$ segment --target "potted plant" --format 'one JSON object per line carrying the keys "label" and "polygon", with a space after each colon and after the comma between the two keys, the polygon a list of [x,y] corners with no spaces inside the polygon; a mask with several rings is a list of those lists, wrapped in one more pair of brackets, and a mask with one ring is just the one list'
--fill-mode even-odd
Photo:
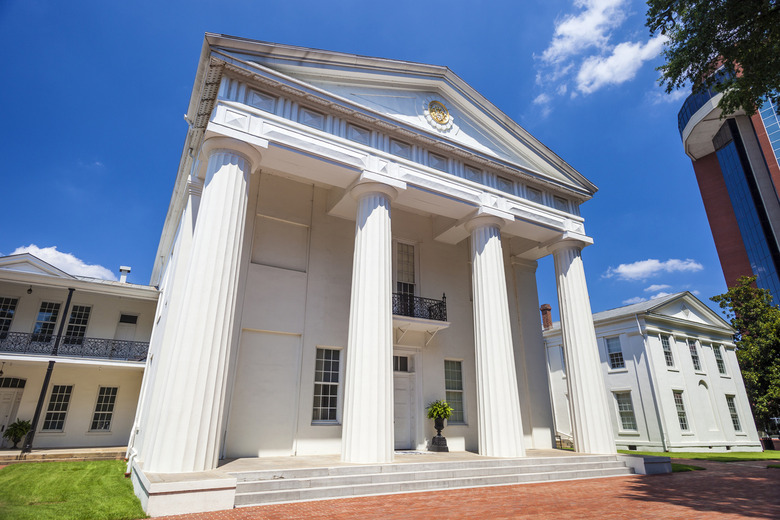
{"label": "potted plant", "polygon": [[3,433],[3,437],[9,440],[13,443],[12,449],[17,449],[17,445],[27,434],[31,428],[31,422],[27,420],[16,420],[15,422],[9,425]]}
{"label": "potted plant", "polygon": [[448,452],[446,438],[441,435],[441,432],[444,427],[444,420],[450,418],[453,412],[453,408],[444,400],[437,400],[430,403],[427,407],[427,417],[434,420],[434,426],[438,434],[434,436],[429,447],[429,451]]}

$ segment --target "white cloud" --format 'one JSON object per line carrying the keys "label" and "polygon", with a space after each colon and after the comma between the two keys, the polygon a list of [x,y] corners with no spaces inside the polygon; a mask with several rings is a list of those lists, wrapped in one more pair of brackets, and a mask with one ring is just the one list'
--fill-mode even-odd
{"label": "white cloud", "polygon": [[638,296],[623,301],[622,303],[625,305],[629,305],[638,303],[646,301],[646,298],[645,298]]}
{"label": "white cloud", "polygon": [[533,102],[536,105],[540,107],[542,117],[547,117],[551,111],[551,107],[550,105],[551,99],[549,95],[542,93],[535,98]]}
{"label": "white cloud", "polygon": [[609,56],[592,56],[584,60],[577,74],[576,81],[578,90],[585,94],[590,94],[607,85],[617,85],[633,79],[645,61],[655,58],[660,52],[668,38],[662,34],[643,44],[639,42],[624,42],[616,45]]}
{"label": "white cloud", "polygon": [[648,259],[626,264],[621,264],[615,268],[610,267],[603,276],[607,278],[616,277],[620,280],[633,281],[641,281],[663,272],[696,272],[702,270],[704,266],[692,259],[681,260],[677,259],[672,259],[662,262],[657,259]]}
{"label": "white cloud", "polygon": [[110,280],[117,280],[116,275],[108,269],[100,265],[93,265],[87,264],[82,260],[69,253],[65,253],[58,251],[56,246],[43,248],[32,244],[25,247],[20,247],[14,250],[12,254],[16,254],[29,253],[54,266],[69,274],[76,276],[82,276]]}
{"label": "white cloud", "polygon": [[672,286],[665,284],[653,284],[643,290],[646,292],[652,292],[659,291],[672,288],[670,287]]}
{"label": "white cloud", "polygon": [[650,299],[652,300],[660,298],[667,296],[668,296],[672,293],[663,292],[663,291],[651,296]]}
{"label": "white cloud", "polygon": [[580,13],[568,15],[556,23],[552,41],[547,49],[542,53],[541,59],[548,64],[560,64],[570,57],[579,54],[592,47],[603,48],[607,46],[611,30],[621,25],[625,18],[624,0],[574,0],[574,6],[580,9]]}
{"label": "white cloud", "polygon": [[661,104],[666,103],[675,105],[684,98],[688,96],[691,92],[681,89],[680,90],[676,90],[670,93],[666,93],[665,91],[654,91],[649,94],[650,100],[653,104]]}

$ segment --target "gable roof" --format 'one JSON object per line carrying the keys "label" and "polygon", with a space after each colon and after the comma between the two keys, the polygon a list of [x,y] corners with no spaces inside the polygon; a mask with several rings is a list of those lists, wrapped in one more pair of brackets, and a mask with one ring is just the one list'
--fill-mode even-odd
{"label": "gable roof", "polygon": [[[653,299],[592,314],[594,324],[640,315],[644,315],[669,319],[675,319],[687,321],[708,320],[716,327],[725,329],[733,330],[728,322],[702,302],[688,290]],[[679,309],[695,311],[694,317],[679,317]],[[558,321],[544,333],[550,331],[560,331],[560,322]]]}
{"label": "gable roof", "polygon": [[0,270],[23,272],[69,279],[75,279],[77,278],[56,267],[29,253],[20,253],[22,254],[11,255],[0,257]]}
{"label": "gable roof", "polygon": [[[589,199],[598,188],[454,73],[448,67],[279,44],[207,32],[198,77],[208,75],[203,66],[218,60],[262,80],[270,80],[285,86],[285,92],[296,91],[305,99],[319,98],[320,104],[339,105],[376,118],[381,122],[397,125],[401,128],[463,149],[518,169],[574,192],[583,200]],[[431,95],[442,99],[453,117],[453,128],[445,132],[434,129],[422,118],[423,105]],[[193,90],[188,113],[189,119],[199,125],[198,119],[208,118],[211,111],[202,106],[204,90],[197,88]],[[203,60],[209,54],[212,60]]]}

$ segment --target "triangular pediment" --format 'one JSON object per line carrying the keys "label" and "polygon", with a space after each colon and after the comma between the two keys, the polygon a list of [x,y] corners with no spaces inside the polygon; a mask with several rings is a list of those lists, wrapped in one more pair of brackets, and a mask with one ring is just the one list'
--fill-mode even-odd
{"label": "triangular pediment", "polygon": [[648,313],[657,316],[662,316],[703,325],[719,327],[729,327],[729,324],[720,316],[690,293],[686,292],[676,297],[648,310]]}
{"label": "triangular pediment", "polygon": [[[446,67],[280,45],[219,35],[207,34],[206,41],[219,56],[233,59],[232,63],[277,75],[296,87],[326,96],[351,108],[357,107],[367,114],[377,114],[385,121],[396,123],[401,127],[451,146],[458,147],[483,157],[572,189],[588,198],[597,190],[588,180],[502,112]],[[438,105],[445,110],[433,118],[431,108]]]}
{"label": "triangular pediment", "polygon": [[0,271],[35,274],[70,279],[74,279],[74,277],[63,271],[29,253],[0,257]]}

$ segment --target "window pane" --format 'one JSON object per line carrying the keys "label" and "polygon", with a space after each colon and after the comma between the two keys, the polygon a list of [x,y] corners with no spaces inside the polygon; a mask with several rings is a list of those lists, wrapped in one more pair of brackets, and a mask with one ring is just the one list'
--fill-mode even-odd
{"label": "window pane", "polygon": [[315,380],[313,402],[312,421],[337,421],[337,415],[340,354],[340,349],[331,349],[317,348],[316,352],[315,371]]}
{"label": "window pane", "polygon": [[14,298],[0,298],[0,339],[4,339],[6,337],[15,313],[16,307],[18,303],[18,299]]}
{"label": "window pane", "polygon": [[666,365],[669,367],[674,367],[674,361],[673,354],[671,349],[670,340],[670,336],[661,336],[661,338],[664,354]]}
{"label": "window pane", "polygon": [[90,430],[95,431],[109,431],[111,427],[111,422],[118,388],[114,387],[100,387],[92,422]]}
{"label": "window pane", "polygon": [[85,336],[86,329],[90,314],[91,308],[87,306],[74,305],[72,309],[64,341],[67,344],[81,344]]}
{"label": "window pane", "polygon": [[607,338],[606,341],[610,367],[613,369],[625,368],[625,364],[619,339],[617,336],[612,338]]}
{"label": "window pane", "polygon": [[55,325],[59,314],[60,304],[51,302],[42,302],[40,308],[36,322],[33,330],[32,341],[37,342],[48,342],[52,340]]}
{"label": "window pane", "polygon": [[64,428],[64,423],[67,412],[72,391],[72,385],[53,385],[51,395],[47,411],[43,425],[42,430],[49,430],[60,431]]}
{"label": "window pane", "polygon": [[614,393],[617,404],[621,422],[621,426],[623,430],[630,430],[634,431],[637,430],[637,426],[633,409],[630,392]]}
{"label": "window pane", "polygon": [[688,344],[694,369],[701,372],[702,368],[696,344],[696,341],[692,339],[688,339]]}
{"label": "window pane", "polygon": [[726,398],[734,429],[738,432],[742,431],[738,413],[737,412],[735,401],[735,397],[732,395],[727,395]]}
{"label": "window pane", "polygon": [[715,357],[718,369],[720,374],[726,374],[726,368],[724,360],[722,354],[722,347],[719,345],[713,345],[713,350]]}
{"label": "window pane", "polygon": [[463,395],[462,372],[462,361],[445,360],[445,399],[453,409],[453,413],[448,421],[450,423],[463,423],[465,420],[464,414]]}
{"label": "window pane", "polygon": [[673,391],[674,399],[675,404],[678,416],[678,419],[681,430],[685,431],[689,430],[688,422],[681,391]]}

